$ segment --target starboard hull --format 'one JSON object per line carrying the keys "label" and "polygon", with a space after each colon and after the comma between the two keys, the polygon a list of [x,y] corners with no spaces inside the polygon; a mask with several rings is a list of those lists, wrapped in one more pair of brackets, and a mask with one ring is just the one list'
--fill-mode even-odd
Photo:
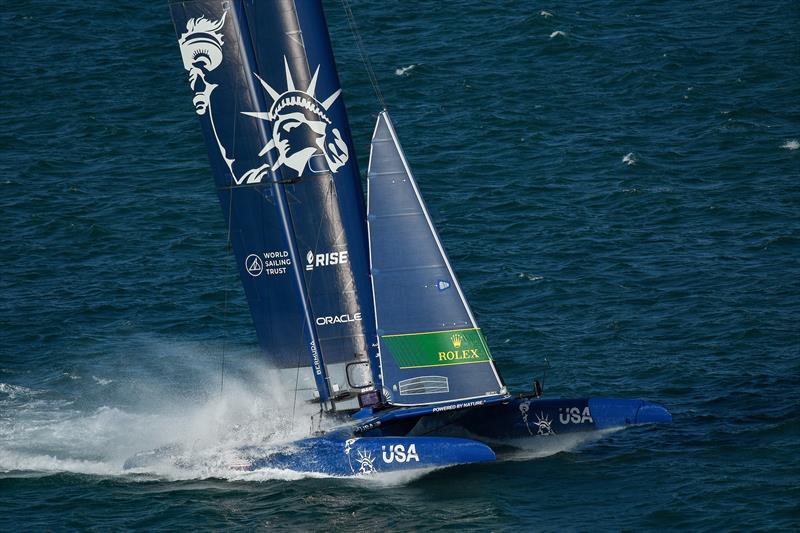
{"label": "starboard hull", "polygon": [[[426,413],[407,418],[402,417],[402,413],[387,413],[361,424],[364,436],[423,435],[460,436],[479,440],[493,445],[517,442],[521,439],[576,433],[594,432],[636,425],[671,422],[672,417],[665,408],[657,404],[640,400],[629,400],[605,398],[575,399],[543,399],[527,396],[523,396],[466,408]],[[389,419],[384,424],[381,419]]]}

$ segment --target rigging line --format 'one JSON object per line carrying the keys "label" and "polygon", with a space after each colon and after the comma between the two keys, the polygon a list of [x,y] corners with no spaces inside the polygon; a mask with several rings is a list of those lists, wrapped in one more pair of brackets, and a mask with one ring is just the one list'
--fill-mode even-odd
{"label": "rigging line", "polygon": [[[228,329],[227,325],[230,281],[231,275],[231,265],[229,260],[225,277],[223,317],[223,338],[221,358],[221,363],[220,394],[223,394],[224,384],[225,354],[228,337]],[[229,193],[228,218],[228,224],[226,242],[226,251],[228,255],[232,254],[231,228],[232,214],[232,205],[233,189]]]}
{"label": "rigging line", "polygon": [[292,432],[294,425],[297,401],[297,395],[299,382],[300,366],[300,352],[298,351],[297,363],[296,370],[296,380],[294,390],[294,396],[292,408],[292,413],[290,423],[290,432]]}
{"label": "rigging line", "polygon": [[375,74],[368,56],[365,50],[364,45],[357,27],[354,15],[351,8],[348,0],[340,0],[347,17],[350,27],[354,37],[363,63],[376,96],[383,110],[386,110],[386,105]]}
{"label": "rigging line", "polygon": [[[223,392],[224,388],[225,354],[228,337],[228,329],[227,325],[231,271],[231,265],[229,260],[225,277],[224,294],[223,319],[223,337],[221,359],[220,396]],[[232,188],[228,192],[229,198],[226,243],[226,251],[228,255],[232,255],[232,222],[233,196],[234,192]],[[236,132],[237,125],[234,122],[233,140],[234,138],[234,150],[237,137]],[[238,103],[237,101],[235,112],[238,112]],[[231,179],[236,178],[231,171]]]}

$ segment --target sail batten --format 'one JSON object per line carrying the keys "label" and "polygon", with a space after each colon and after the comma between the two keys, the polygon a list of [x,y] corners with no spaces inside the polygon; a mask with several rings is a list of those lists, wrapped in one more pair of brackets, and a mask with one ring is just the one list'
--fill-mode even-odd
{"label": "sail batten", "polygon": [[[497,373],[486,343],[451,266],[410,169],[388,114],[384,112],[379,115],[373,135],[368,172],[368,225],[372,279],[384,398],[393,405],[424,405],[505,395],[505,389]],[[430,388],[421,384],[436,383]]]}

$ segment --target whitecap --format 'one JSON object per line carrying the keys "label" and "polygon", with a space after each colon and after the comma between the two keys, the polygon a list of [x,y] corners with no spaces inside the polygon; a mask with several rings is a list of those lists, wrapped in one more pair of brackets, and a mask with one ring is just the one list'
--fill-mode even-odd
{"label": "whitecap", "polygon": [[99,385],[104,386],[109,384],[113,382],[113,380],[109,379],[100,378],[96,376],[93,375],[92,377]]}
{"label": "whitecap", "polygon": [[414,69],[417,66],[414,64],[412,64],[405,67],[402,67],[395,70],[395,74],[398,76],[408,76],[410,71]]}
{"label": "whitecap", "polygon": [[122,473],[121,467],[113,467],[102,461],[83,459],[72,459],[59,457],[49,454],[39,454],[39,455],[0,449],[0,472],[7,473],[14,473],[17,477],[24,472],[30,474],[34,472],[42,473],[61,472],[66,472],[99,475],[117,475]]}
{"label": "whitecap", "polygon": [[37,394],[37,392],[24,386],[14,385],[4,383],[0,383],[0,393],[7,395],[9,399],[13,399],[19,396],[24,396]]}
{"label": "whitecap", "polygon": [[780,147],[790,150],[796,150],[800,148],[800,142],[796,139],[792,139],[787,141]]}
{"label": "whitecap", "polygon": [[547,11],[543,10],[540,12],[540,16],[541,16],[545,18],[549,18],[553,16],[553,14]]}
{"label": "whitecap", "polygon": [[553,32],[549,35],[550,40],[556,37],[566,37],[567,35],[565,32],[558,30]]}
{"label": "whitecap", "polygon": [[630,166],[634,165],[638,162],[638,158],[635,153],[631,152],[623,156],[622,161],[624,163]]}
{"label": "whitecap", "polygon": [[538,281],[543,279],[543,276],[535,275],[523,272],[518,275],[518,277],[522,279],[526,279],[530,281]]}

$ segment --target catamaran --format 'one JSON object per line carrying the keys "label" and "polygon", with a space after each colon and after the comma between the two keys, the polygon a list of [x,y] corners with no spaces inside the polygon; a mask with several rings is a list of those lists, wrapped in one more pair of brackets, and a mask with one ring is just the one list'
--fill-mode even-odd
{"label": "catamaran", "polygon": [[379,111],[370,146],[366,203],[321,0],[197,0],[171,3],[171,13],[219,197],[261,352],[299,402],[318,404],[325,417],[337,421],[326,430],[319,426],[287,450],[247,460],[242,469],[279,468],[346,476],[493,461],[499,448],[529,446],[532,441],[570,434],[585,434],[624,426],[671,421],[666,408],[646,401],[599,398],[544,399],[538,386],[526,394],[510,394],[498,371],[487,343],[449,261],[387,110]]}

